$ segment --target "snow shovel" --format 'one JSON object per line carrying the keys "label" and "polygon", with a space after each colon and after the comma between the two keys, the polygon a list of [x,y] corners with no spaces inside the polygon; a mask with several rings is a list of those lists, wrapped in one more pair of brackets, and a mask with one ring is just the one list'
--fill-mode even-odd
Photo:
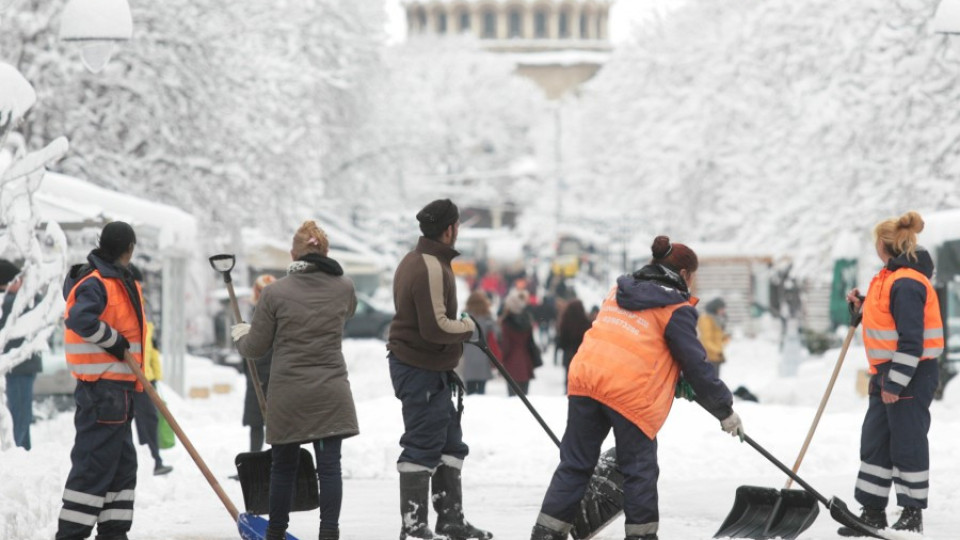
{"label": "snow shovel", "polygon": [[[789,476],[784,488],[778,492],[770,488],[747,486],[742,486],[737,490],[733,507],[715,537],[746,538],[760,539],[781,537],[785,539],[794,538],[813,523],[818,513],[817,501],[805,491],[790,489],[794,478]],[[854,336],[856,328],[860,321],[860,315],[851,310],[852,324],[844,341],[832,375],[823,395],[816,414],[793,467],[792,472],[796,474],[808,448],[831,393],[846,354]]]}
{"label": "snow shovel", "polygon": [[[125,362],[168,423],[217,495],[227,510],[231,517],[237,524],[240,535],[243,540],[265,540],[265,533],[267,526],[267,521],[257,516],[245,513],[240,514],[217,480],[171,413],[157,392],[146,378],[135,359],[130,352],[126,351],[124,357]],[[287,533],[286,540],[297,540]]]}
{"label": "snow shovel", "polygon": [[[894,538],[881,531],[864,523],[848,509],[846,503],[834,496],[829,500],[806,482],[747,435],[743,434],[741,438],[806,490],[804,500],[781,503],[781,507],[792,506],[782,510],[782,518],[773,515],[770,511],[759,513],[748,511],[743,513],[746,518],[761,516],[767,516],[771,519],[773,527],[769,529],[747,519],[729,523],[730,517],[714,537],[748,538],[761,539],[779,537],[785,540],[794,538],[811,525],[817,514],[816,501],[822,503],[830,512],[831,517],[837,522],[866,536],[876,538]],[[772,508],[776,503],[776,498],[780,497],[780,492],[772,488],[740,486],[737,496],[739,500],[741,490],[754,491],[745,500],[757,503],[757,506],[768,505]],[[810,499],[813,503],[813,511],[804,511]],[[744,534],[740,531],[757,531],[756,535]],[[762,499],[761,494],[766,494],[768,500]]]}
{"label": "snow shovel", "polygon": [[[580,505],[571,534],[576,540],[590,540],[623,512],[623,477],[616,465],[616,448],[611,448],[601,455]],[[478,333],[478,340],[465,342],[480,349],[497,369],[517,396],[519,397],[547,434],[559,448],[561,442],[529,401],[524,392],[489,348],[482,329],[474,317],[470,316],[474,323]]]}
{"label": "snow shovel", "polygon": [[[251,514],[267,514],[269,510],[269,497],[270,475],[272,464],[272,451],[267,451],[241,453],[236,456],[235,462],[247,512]],[[306,449],[300,447],[298,473],[295,485],[295,494],[291,511],[304,511],[319,508],[319,498],[316,472],[312,456]],[[222,274],[230,299],[235,320],[239,323],[243,322],[234,290],[230,273],[235,265],[235,256],[230,254],[220,254],[209,257],[209,262],[214,269]],[[262,418],[266,419],[266,404],[261,382],[253,359],[245,358],[250,377],[251,376]]]}

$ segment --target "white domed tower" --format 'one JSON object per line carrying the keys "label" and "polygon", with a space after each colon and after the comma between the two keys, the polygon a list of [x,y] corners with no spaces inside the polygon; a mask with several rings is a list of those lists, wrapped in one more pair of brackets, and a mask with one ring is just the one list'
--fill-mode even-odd
{"label": "white domed tower", "polygon": [[440,35],[468,33],[479,37],[487,50],[512,54],[516,57],[518,73],[535,81],[545,92],[550,99],[557,99],[592,77],[608,58],[611,48],[608,36],[608,13],[613,0],[401,0],[406,12],[408,36],[428,34]]}

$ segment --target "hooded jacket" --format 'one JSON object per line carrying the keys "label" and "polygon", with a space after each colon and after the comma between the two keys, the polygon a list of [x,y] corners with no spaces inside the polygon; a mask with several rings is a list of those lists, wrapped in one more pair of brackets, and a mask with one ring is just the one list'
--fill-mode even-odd
{"label": "hooded jacket", "polygon": [[710,366],[696,332],[698,314],[695,307],[696,299],[691,297],[682,278],[668,268],[658,265],[648,265],[632,275],[621,276],[604,302],[596,319],[571,363],[568,384],[568,395],[590,397],[615,410],[636,425],[651,439],[655,438],[669,413],[674,397],[676,384],[682,374],[695,390],[698,402],[719,420],[732,414],[732,395]]}

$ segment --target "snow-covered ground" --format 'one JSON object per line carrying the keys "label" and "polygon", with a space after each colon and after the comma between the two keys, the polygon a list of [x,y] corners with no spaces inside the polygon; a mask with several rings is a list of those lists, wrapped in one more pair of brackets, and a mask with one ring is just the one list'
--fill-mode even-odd
{"label": "snow-covered ground", "polygon": [[[527,539],[559,452],[518,400],[507,398],[504,382],[495,380],[488,384],[488,396],[467,396],[463,424],[471,452],[464,470],[467,518],[480,526],[491,529],[499,540]],[[679,401],[659,437],[661,539],[711,539],[731,507],[736,488],[742,484],[781,488],[787,478],[755,451],[721,432],[717,421],[690,402]],[[399,403],[393,396],[382,341],[363,340],[344,343],[362,434],[344,443],[345,498],[341,522],[342,538],[349,540],[397,538],[400,523],[396,466],[402,424]],[[743,384],[760,397],[760,403],[736,402],[749,435],[789,465],[794,462],[840,351],[805,359],[796,378],[777,377],[778,351],[775,339],[738,337],[731,343],[722,375],[732,389]],[[16,448],[0,454],[0,539],[49,539],[54,535],[74,431],[71,414],[59,414],[32,426],[33,451]],[[165,477],[153,477],[147,465],[140,470],[132,539],[235,539],[239,537],[229,515],[180,444],[163,455],[176,469]],[[227,477],[234,474],[233,456],[247,449],[247,431],[241,424],[243,376],[200,359],[191,359],[190,380],[232,383],[232,393],[185,401],[165,391],[173,412],[234,503],[242,510],[240,485]],[[852,490],[858,467],[859,427],[867,402],[855,392],[856,371],[866,365],[861,346],[853,346],[799,474],[827,497],[836,495],[857,512]],[[960,439],[960,388],[955,384],[933,408],[930,508],[925,513],[925,539],[960,538],[960,462],[953,457]],[[566,400],[562,395],[562,371],[548,355],[531,386],[532,402],[559,436],[565,425]],[[290,532],[302,539],[315,538],[318,519],[315,511],[293,514]],[[836,523],[823,511],[802,539],[836,538]],[[623,539],[622,518],[596,536],[601,540]],[[146,448],[138,445],[141,464],[152,464]]]}

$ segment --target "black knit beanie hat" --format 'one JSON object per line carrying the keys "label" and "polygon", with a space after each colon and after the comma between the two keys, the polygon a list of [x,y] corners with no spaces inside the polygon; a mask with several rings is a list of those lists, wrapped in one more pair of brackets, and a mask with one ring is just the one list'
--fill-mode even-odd
{"label": "black knit beanie hat", "polygon": [[120,221],[116,221],[107,224],[102,230],[99,239],[99,250],[101,255],[106,259],[112,262],[128,251],[131,245],[136,243],[136,236],[134,230],[128,223]]}
{"label": "black knit beanie hat", "polygon": [[449,199],[438,199],[426,205],[416,216],[419,223],[421,232],[428,238],[435,239],[441,235],[449,226],[455,224],[459,219],[459,211],[456,205]]}

